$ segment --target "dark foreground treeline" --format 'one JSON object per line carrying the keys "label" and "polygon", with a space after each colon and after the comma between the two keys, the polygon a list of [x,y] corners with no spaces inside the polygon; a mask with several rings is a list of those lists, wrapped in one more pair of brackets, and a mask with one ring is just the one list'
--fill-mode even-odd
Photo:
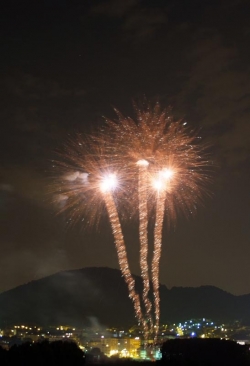
{"label": "dark foreground treeline", "polygon": [[[157,366],[250,366],[250,355],[249,346],[241,346],[235,342],[217,339],[175,339],[165,342],[162,347],[162,360],[156,362]],[[138,365],[138,361],[103,357],[103,358],[96,357],[95,353],[86,355],[78,347],[75,343],[71,342],[56,341],[51,343],[44,341],[40,343],[27,343],[12,346],[8,351],[0,347],[0,366],[47,366],[51,365],[56,366],[80,366],[92,364],[96,364],[108,366],[113,366],[117,364],[121,366],[133,366]],[[140,366],[149,366],[150,362],[146,361],[139,361]]]}
{"label": "dark foreground treeline", "polygon": [[165,342],[162,347],[162,358],[161,363],[165,365],[174,366],[245,366],[250,365],[250,358],[249,345],[247,346],[240,345],[233,341],[228,340],[195,338],[193,339],[175,339]]}
{"label": "dark foreground treeline", "polygon": [[56,366],[68,366],[70,365],[81,366],[85,364],[85,355],[78,347],[75,343],[71,342],[56,341],[51,343],[44,341],[40,343],[24,343],[20,345],[13,345],[8,351],[0,347],[0,366],[10,366],[14,365],[23,366],[47,366],[51,365]]}

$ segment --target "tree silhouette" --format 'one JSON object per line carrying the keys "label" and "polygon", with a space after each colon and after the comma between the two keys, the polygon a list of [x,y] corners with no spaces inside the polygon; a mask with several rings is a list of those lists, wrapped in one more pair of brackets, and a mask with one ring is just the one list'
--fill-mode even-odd
{"label": "tree silhouette", "polygon": [[182,366],[190,365],[195,366],[219,366],[223,365],[228,366],[233,366],[237,365],[244,366],[250,365],[249,358],[249,351],[247,347],[240,345],[233,341],[216,339],[208,339],[192,338],[190,339],[176,339],[170,340],[164,343],[161,350],[162,352],[162,363],[167,365]]}
{"label": "tree silhouette", "polygon": [[44,341],[40,343],[28,343],[28,342],[18,346],[16,345],[12,346],[8,352],[6,363],[1,363],[1,365],[5,365],[34,366],[32,365],[41,366],[47,365],[62,366],[71,365],[80,366],[84,365],[85,361],[84,353],[82,352],[74,342],[61,341],[57,341],[50,343],[48,341]]}

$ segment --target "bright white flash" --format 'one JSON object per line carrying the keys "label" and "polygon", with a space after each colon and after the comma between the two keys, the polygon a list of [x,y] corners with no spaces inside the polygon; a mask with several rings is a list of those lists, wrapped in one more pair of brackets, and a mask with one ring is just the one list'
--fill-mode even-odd
{"label": "bright white flash", "polygon": [[137,165],[141,166],[145,166],[145,167],[149,165],[148,161],[144,159],[139,160],[137,161]]}
{"label": "bright white flash", "polygon": [[158,179],[153,181],[153,187],[158,191],[162,191],[160,190],[164,189],[164,184],[162,180],[163,179]]}
{"label": "bright white flash", "polygon": [[100,185],[101,191],[105,193],[105,192],[114,190],[117,186],[117,184],[118,184],[116,175],[114,173],[110,173],[104,177],[103,178]]}
{"label": "bright white flash", "polygon": [[165,168],[157,173],[157,178],[153,180],[152,184],[155,190],[160,191],[165,190],[167,189],[167,185],[170,180],[173,177],[174,171],[168,168]]}
{"label": "bright white flash", "polygon": [[170,168],[167,168],[163,169],[160,173],[160,175],[165,179],[171,179],[174,173],[173,170],[169,169]]}

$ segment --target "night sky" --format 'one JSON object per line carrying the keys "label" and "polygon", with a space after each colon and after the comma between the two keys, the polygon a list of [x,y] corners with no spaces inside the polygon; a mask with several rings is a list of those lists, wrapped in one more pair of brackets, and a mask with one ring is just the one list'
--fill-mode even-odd
{"label": "night sky", "polygon": [[[119,268],[111,231],[104,217],[98,229],[84,230],[78,224],[69,229],[66,215],[58,216],[47,192],[54,153],[70,135],[78,131],[88,132],[103,123],[102,115],[114,119],[114,105],[126,115],[133,115],[132,100],[146,97],[150,100],[159,101],[163,107],[172,106],[173,115],[186,121],[190,127],[198,128],[202,137],[212,144],[211,153],[215,166],[213,183],[209,188],[212,194],[198,210],[197,215],[188,219],[181,216],[173,227],[164,230],[163,249],[160,270],[160,282],[169,286],[190,286],[213,285],[235,294],[250,293],[249,267],[250,255],[250,183],[249,164],[250,134],[250,4],[248,0],[63,0],[8,0],[0,9],[0,35],[1,47],[0,66],[1,120],[0,201],[0,292],[63,270],[94,266]],[[136,222],[130,222],[124,230],[132,273],[139,274],[139,246]]]}

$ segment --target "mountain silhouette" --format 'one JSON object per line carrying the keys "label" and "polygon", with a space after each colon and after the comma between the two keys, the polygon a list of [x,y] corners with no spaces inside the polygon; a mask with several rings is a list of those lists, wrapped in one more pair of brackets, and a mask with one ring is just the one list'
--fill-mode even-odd
{"label": "mountain silhouette", "polygon": [[[120,271],[115,269],[99,267],[91,267],[77,270],[65,271],[26,284],[0,294],[0,326],[8,324],[26,324],[51,325],[68,324],[74,326],[88,326],[94,321],[106,326],[122,326],[127,327],[136,324],[132,302],[128,297],[128,290]],[[206,318],[224,322],[238,320],[245,324],[250,324],[250,294],[246,295],[236,296],[212,286],[203,286],[196,288],[175,287],[168,289],[162,284],[160,288],[161,302],[161,323],[182,321],[192,318]],[[134,275],[137,291],[142,294],[142,281],[140,277]],[[152,300],[152,292],[150,296]]]}

